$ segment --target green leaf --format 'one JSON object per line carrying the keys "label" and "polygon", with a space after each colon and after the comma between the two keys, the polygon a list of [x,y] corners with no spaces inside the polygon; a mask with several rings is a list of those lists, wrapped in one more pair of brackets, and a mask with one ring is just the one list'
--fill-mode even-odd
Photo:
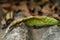
{"label": "green leaf", "polygon": [[57,25],[58,22],[59,21],[51,17],[43,16],[39,16],[40,19],[33,18],[26,21],[24,22],[28,25],[32,25],[39,26],[44,26],[53,25]]}

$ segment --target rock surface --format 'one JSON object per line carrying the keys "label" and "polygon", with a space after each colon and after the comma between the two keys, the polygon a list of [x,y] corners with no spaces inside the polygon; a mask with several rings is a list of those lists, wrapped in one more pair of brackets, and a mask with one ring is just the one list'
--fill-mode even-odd
{"label": "rock surface", "polygon": [[14,28],[15,29],[11,29],[13,30],[9,32],[4,40],[26,40],[27,35],[28,31],[25,25],[22,25],[22,26]]}
{"label": "rock surface", "polygon": [[39,29],[33,29],[33,39],[36,40],[60,40],[60,28],[59,27],[55,25],[56,26],[47,27]]}
{"label": "rock surface", "polygon": [[[60,28],[55,25],[56,26],[46,27],[38,29],[31,29],[30,33],[32,34],[28,34],[28,30],[26,26],[22,27],[18,27],[13,29],[10,33],[7,34],[6,39],[6,40],[60,40]],[[31,37],[33,38],[30,38]],[[30,39],[28,39],[28,38],[29,38]]]}

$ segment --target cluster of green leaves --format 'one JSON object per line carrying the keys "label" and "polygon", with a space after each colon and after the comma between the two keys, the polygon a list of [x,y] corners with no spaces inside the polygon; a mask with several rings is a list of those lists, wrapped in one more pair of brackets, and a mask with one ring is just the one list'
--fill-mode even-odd
{"label": "cluster of green leaves", "polygon": [[53,25],[57,25],[58,24],[58,20],[55,19],[51,17],[42,16],[38,18],[40,18],[41,19],[32,18],[24,22],[28,25],[32,25],[39,26],[44,26]]}

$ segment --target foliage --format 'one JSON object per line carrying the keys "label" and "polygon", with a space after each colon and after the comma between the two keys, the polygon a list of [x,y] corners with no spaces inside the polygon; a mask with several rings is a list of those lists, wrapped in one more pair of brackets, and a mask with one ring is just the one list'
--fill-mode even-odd
{"label": "foliage", "polygon": [[59,22],[57,20],[51,17],[43,16],[42,16],[38,18],[41,18],[39,19],[33,18],[26,21],[24,22],[28,25],[30,25],[41,26],[53,25],[55,25]]}

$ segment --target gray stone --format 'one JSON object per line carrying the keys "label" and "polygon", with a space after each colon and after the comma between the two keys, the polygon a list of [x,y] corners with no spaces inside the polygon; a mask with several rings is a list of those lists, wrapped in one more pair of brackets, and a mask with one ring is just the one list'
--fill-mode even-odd
{"label": "gray stone", "polygon": [[33,36],[33,39],[36,40],[60,40],[60,28],[59,27],[55,25],[56,26],[46,27],[39,29],[33,29],[33,34],[32,32]]}
{"label": "gray stone", "polygon": [[26,40],[27,35],[28,31],[26,26],[23,24],[24,26],[17,27],[13,29],[11,30],[13,31],[8,32],[8,34],[6,36],[5,40]]}

